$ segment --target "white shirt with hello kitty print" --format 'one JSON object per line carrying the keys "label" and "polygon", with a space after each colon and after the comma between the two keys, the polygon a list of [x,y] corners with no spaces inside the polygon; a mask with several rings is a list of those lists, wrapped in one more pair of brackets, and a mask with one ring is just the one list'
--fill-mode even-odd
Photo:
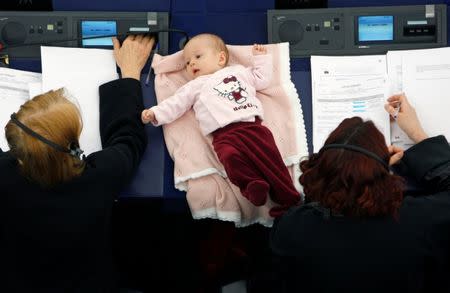
{"label": "white shirt with hello kitty print", "polygon": [[250,122],[255,121],[255,116],[259,116],[262,120],[264,113],[260,100],[256,97],[256,91],[265,89],[269,86],[272,76],[272,55],[267,54],[253,56],[253,66],[247,68],[241,65],[228,66],[212,74],[208,75],[200,76],[184,85],[176,91],[176,93],[159,104],[151,108],[154,111],[157,122],[153,124],[156,126],[169,123],[180,117],[192,107],[201,130],[204,135],[208,134],[231,123],[242,121]]}

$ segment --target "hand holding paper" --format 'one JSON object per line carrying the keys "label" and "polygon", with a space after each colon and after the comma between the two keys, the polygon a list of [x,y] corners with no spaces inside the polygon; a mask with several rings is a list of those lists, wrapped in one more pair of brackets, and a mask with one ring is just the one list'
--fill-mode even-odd
{"label": "hand holding paper", "polygon": [[[386,55],[350,56],[311,56],[313,119],[313,143],[315,152],[322,146],[325,139],[334,128],[345,118],[356,116],[372,120],[379,129],[385,136],[388,146],[392,143],[406,149],[429,136],[443,135],[450,140],[450,130],[447,113],[450,108],[450,100],[448,96],[450,89],[450,47],[432,49],[395,51],[390,51]],[[394,95],[387,110],[395,120],[389,125],[389,117],[382,108],[387,97]],[[407,101],[405,96],[395,95],[402,92],[406,93]]]}

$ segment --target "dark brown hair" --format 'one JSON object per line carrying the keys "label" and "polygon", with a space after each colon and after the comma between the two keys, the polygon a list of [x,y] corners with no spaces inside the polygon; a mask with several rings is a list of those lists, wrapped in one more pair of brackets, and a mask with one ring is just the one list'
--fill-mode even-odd
{"label": "dark brown hair", "polygon": [[[11,154],[17,158],[19,168],[23,175],[35,182],[44,187],[50,187],[61,182],[67,181],[81,174],[84,169],[85,165],[83,161],[69,154],[57,150],[51,147],[25,132],[13,122],[9,121],[5,128],[5,133],[10,149]],[[79,138],[82,128],[82,123],[80,114],[78,108],[71,102],[65,98],[63,89],[55,91],[50,91],[46,93],[35,97],[22,105],[16,115],[17,119],[31,129],[45,138],[63,147],[68,147],[74,143],[78,145]]]}
{"label": "dark brown hair", "polygon": [[[340,148],[324,150],[312,155],[306,160],[301,162],[300,167],[303,173],[300,178],[300,182],[303,186],[307,201],[318,201],[323,206],[329,208],[334,212],[347,216],[364,217],[383,216],[388,215],[397,216],[403,197],[404,180],[399,176],[390,174],[388,170],[378,161],[362,153]],[[340,124],[329,136],[324,144],[347,144],[361,147],[377,155],[387,163],[389,159],[389,152],[382,134],[371,121],[363,121],[359,116],[343,120]]]}

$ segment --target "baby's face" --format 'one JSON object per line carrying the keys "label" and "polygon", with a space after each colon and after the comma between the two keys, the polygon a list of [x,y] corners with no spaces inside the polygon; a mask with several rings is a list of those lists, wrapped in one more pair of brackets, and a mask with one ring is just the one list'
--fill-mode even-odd
{"label": "baby's face", "polygon": [[212,43],[208,39],[204,38],[192,39],[194,40],[189,41],[183,51],[183,55],[186,65],[186,69],[190,77],[194,79],[199,76],[211,74],[219,70],[225,66],[224,58],[220,58],[223,53],[217,50]]}

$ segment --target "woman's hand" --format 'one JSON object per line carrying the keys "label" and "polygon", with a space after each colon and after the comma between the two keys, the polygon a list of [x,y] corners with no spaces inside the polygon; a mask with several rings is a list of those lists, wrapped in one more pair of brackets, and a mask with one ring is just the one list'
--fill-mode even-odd
{"label": "woman's hand", "polygon": [[404,93],[399,95],[395,95],[388,98],[388,102],[385,106],[386,111],[396,120],[399,126],[408,136],[412,140],[417,143],[427,138],[428,136],[423,129],[419,120],[416,113],[415,109],[409,103]]}
{"label": "woman's hand", "polygon": [[404,154],[404,150],[401,148],[397,146],[392,145],[388,147],[389,153],[390,154],[389,165],[390,166],[397,164],[402,158]]}
{"label": "woman's hand", "polygon": [[140,35],[129,35],[124,41],[121,46],[117,38],[113,38],[114,54],[115,59],[117,64],[121,70],[122,78],[134,78],[140,81],[140,75],[143,68],[147,62],[152,48],[154,44],[154,38],[146,36]]}

